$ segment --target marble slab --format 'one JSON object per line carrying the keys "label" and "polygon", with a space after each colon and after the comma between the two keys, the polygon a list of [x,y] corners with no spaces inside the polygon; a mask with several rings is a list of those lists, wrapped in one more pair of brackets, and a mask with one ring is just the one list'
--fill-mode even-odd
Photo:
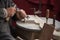
{"label": "marble slab", "polygon": [[[16,24],[28,29],[41,30],[39,29],[43,28],[45,22],[46,24],[46,18],[44,17],[40,17],[32,15],[29,15],[29,16],[28,20],[26,17],[25,20],[26,22],[25,23],[20,21],[17,21]],[[56,20],[55,21],[55,27],[56,31],[58,29],[60,29],[60,22]],[[53,19],[49,18],[48,19],[48,24],[53,24]]]}
{"label": "marble slab", "polygon": [[16,24],[24,28],[28,29],[37,30],[41,30],[41,27],[42,29],[44,25],[44,21],[39,18],[38,16],[31,15],[30,14],[28,19],[25,18],[25,22],[17,21]]}

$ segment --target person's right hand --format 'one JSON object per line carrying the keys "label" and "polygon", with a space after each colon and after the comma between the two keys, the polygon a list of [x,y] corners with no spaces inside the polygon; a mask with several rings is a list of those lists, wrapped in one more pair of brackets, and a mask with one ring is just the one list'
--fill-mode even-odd
{"label": "person's right hand", "polygon": [[26,10],[20,9],[19,12],[18,10],[16,14],[18,19],[20,19],[20,20],[25,18],[26,16],[27,18],[27,15],[25,11]]}
{"label": "person's right hand", "polygon": [[11,8],[7,8],[8,17],[12,17],[15,13],[16,12],[16,8],[14,7],[9,7]]}

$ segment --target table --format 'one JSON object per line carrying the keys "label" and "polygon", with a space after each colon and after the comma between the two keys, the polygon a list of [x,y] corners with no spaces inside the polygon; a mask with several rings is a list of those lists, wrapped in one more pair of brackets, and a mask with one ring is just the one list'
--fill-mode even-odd
{"label": "table", "polygon": [[[44,25],[45,22],[46,24],[46,18],[44,17],[38,17],[33,15],[29,15],[30,18],[28,19],[33,21],[34,19],[35,21],[33,22],[40,23],[40,25],[38,25],[34,23],[26,23],[19,21],[16,22],[16,23],[18,27],[18,29],[22,35],[26,36],[28,38],[28,40],[31,39],[29,40],[33,40],[33,37],[36,33],[36,36],[40,37],[38,36],[40,33],[40,32]],[[55,29],[56,29],[60,28],[59,25],[60,27],[60,22],[56,20],[55,21]],[[53,23],[53,19],[49,18],[48,19],[48,24],[52,24]],[[28,34],[28,35],[27,36],[27,34]],[[29,38],[28,37],[29,35]]]}
{"label": "table", "polygon": [[[57,20],[55,20],[55,27],[56,31],[58,29],[60,29],[60,22]],[[48,18],[48,24],[53,24],[53,19],[52,18]],[[40,20],[41,18],[44,22],[45,24],[46,22],[46,18],[44,17],[40,17]]]}
{"label": "table", "polygon": [[[19,35],[22,36],[21,35],[27,38],[25,39],[28,40],[33,40],[34,38],[38,38],[40,36],[37,34],[40,34],[41,27],[42,29],[43,27],[44,22],[41,22],[43,23],[39,25],[38,23],[42,23],[38,21],[42,21],[43,20],[39,19],[39,17],[31,15],[28,16],[31,18],[27,19],[32,21],[30,23],[28,22],[29,23],[25,22],[17,21],[16,23],[18,27],[17,27],[20,32]],[[22,37],[24,40],[25,38]],[[34,22],[34,20],[35,20],[35,21]],[[35,22],[37,23],[34,23]],[[40,27],[40,25],[41,25],[41,26]],[[35,36],[37,37],[34,37]]]}

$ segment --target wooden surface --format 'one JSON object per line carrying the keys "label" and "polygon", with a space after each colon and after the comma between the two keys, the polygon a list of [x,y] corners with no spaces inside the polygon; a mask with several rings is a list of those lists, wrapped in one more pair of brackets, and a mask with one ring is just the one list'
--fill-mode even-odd
{"label": "wooden surface", "polygon": [[39,39],[40,40],[51,40],[53,36],[54,28],[56,28],[52,25],[46,24],[44,24],[44,26],[42,30],[41,29],[41,33]]}

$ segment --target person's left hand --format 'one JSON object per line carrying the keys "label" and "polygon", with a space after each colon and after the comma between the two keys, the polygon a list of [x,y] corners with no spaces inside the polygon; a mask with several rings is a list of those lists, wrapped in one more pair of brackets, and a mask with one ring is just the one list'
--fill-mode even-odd
{"label": "person's left hand", "polygon": [[9,17],[13,16],[16,12],[16,8],[14,7],[9,7],[11,8],[7,8],[8,16]]}

